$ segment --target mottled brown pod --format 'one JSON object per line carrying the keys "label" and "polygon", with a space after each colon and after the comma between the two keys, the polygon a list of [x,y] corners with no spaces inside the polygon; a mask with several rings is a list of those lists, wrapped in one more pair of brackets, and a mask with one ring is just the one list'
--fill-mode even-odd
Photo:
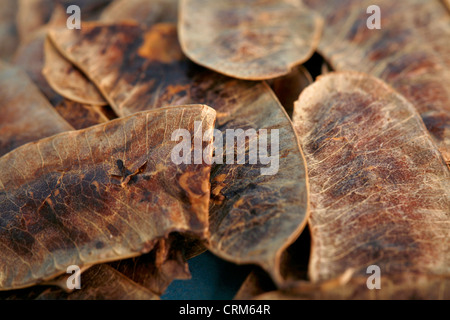
{"label": "mottled brown pod", "polygon": [[356,275],[365,275],[369,265],[378,265],[383,276],[411,273],[448,276],[450,272],[450,248],[448,241],[450,234],[450,172],[413,105],[382,81],[364,74],[348,72],[327,74],[303,91],[295,105],[293,121],[304,151],[309,173],[311,214],[309,219],[312,241],[309,276],[313,282],[328,280],[339,276],[349,269],[354,269]]}
{"label": "mottled brown pod", "polygon": [[[224,143],[226,130],[267,129],[268,149],[271,145],[272,137],[271,130],[279,130],[279,170],[273,175],[261,175],[261,170],[270,165],[249,164],[247,148],[245,164],[218,164],[213,167],[211,179],[211,193],[210,220],[211,238],[209,249],[218,256],[237,263],[253,263],[261,266],[268,271],[277,283],[283,282],[279,268],[280,258],[285,248],[294,241],[305,225],[308,212],[306,171],[301,150],[290,120],[268,85],[261,82],[249,82],[229,78],[194,65],[182,54],[177,37],[176,26],[172,24],[158,24],[144,30],[135,24],[124,24],[106,25],[85,23],[81,32],[64,31],[51,33],[51,39],[62,54],[74,63],[97,85],[110,104],[120,116],[143,110],[187,103],[209,103],[217,112],[216,128],[222,131]],[[259,138],[256,134],[250,139],[253,143]]]}
{"label": "mottled brown pod", "polygon": [[420,0],[402,1],[381,0],[376,2],[381,12],[380,29],[369,29],[367,25],[374,22],[366,12],[369,6],[375,4],[369,0],[345,0],[347,1],[306,0],[305,3],[322,14],[326,21],[323,36],[319,45],[319,50],[331,64],[335,70],[347,70],[362,71],[381,78],[396,89],[410,101],[420,113],[427,128],[433,137],[446,161],[450,162],[450,47],[449,43],[450,33],[450,14],[439,0],[424,1]]}
{"label": "mottled brown pod", "polygon": [[0,246],[2,250],[0,257],[0,291],[30,286],[55,277],[66,272],[66,268],[71,265],[83,266],[137,256],[150,251],[156,243],[173,232],[187,233],[205,240],[208,235],[208,215],[210,166],[206,162],[211,155],[205,150],[203,163],[176,165],[171,158],[172,150],[178,144],[170,138],[175,129],[183,128],[193,136],[195,121],[199,121],[200,128],[205,132],[202,151],[212,143],[212,136],[205,131],[214,127],[215,111],[207,106],[182,106],[140,113],[83,130],[63,133],[22,146],[0,158]]}
{"label": "mottled brown pod", "polygon": [[180,11],[179,28],[180,42],[184,52],[188,57],[197,63],[213,70],[232,77],[248,80],[259,80],[275,78],[289,73],[293,67],[309,59],[318,44],[322,28],[322,19],[313,11],[302,5],[299,0],[223,0],[219,1],[199,0],[180,0]]}
{"label": "mottled brown pod", "polygon": [[26,73],[20,69],[0,62],[0,157],[12,150],[26,143],[54,135],[55,134],[73,129],[55,110],[28,77]]}

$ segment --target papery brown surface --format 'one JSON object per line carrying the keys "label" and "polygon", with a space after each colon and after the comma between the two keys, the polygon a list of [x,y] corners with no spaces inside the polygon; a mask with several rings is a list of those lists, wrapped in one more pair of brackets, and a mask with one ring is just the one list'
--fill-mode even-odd
{"label": "papery brown surface", "polygon": [[145,26],[150,26],[157,23],[168,22],[176,23],[178,16],[178,0],[154,0],[150,1],[146,0],[114,0],[108,7],[104,9],[98,21],[101,21],[107,23],[115,23],[123,21],[133,21]]}
{"label": "papery brown surface", "polygon": [[86,271],[82,273],[81,280],[82,282],[81,289],[67,293],[61,289],[57,288],[48,288],[33,299],[38,300],[159,300],[158,296],[128,278],[108,265],[103,264],[94,266]]}
{"label": "papery brown surface", "polygon": [[[44,65],[44,46],[47,35],[48,29],[56,25],[51,22],[44,26],[27,39],[19,48],[14,58],[14,64],[24,69],[31,79],[54,107],[61,116],[76,129],[81,129],[104,122],[111,118],[109,108],[105,106],[91,105],[73,101],[57,93],[49,84],[42,72]],[[74,69],[70,63],[65,60],[62,63],[70,69],[72,76],[70,81],[75,81],[76,85],[76,91],[79,92],[78,87],[91,88],[91,91],[96,91],[95,86],[78,71]],[[71,98],[77,97],[72,91],[60,92]],[[67,84],[68,79],[60,74],[60,78]],[[106,104],[105,100],[99,96],[100,104]],[[60,14],[55,11],[57,15]],[[114,114],[112,118],[116,117]]]}
{"label": "papery brown surface", "polygon": [[152,252],[133,259],[129,259],[111,263],[110,265],[135,282],[150,290],[158,296],[162,295],[173,280],[187,280],[191,278],[188,265],[184,256],[184,249],[187,245],[181,236],[170,235],[167,239],[163,239],[158,242]]}
{"label": "papery brown surface", "polygon": [[185,54],[195,62],[218,72],[236,78],[250,80],[259,80],[275,78],[289,73],[293,67],[307,60],[313,53],[318,44],[322,28],[322,19],[313,11],[302,5],[301,1],[275,0],[226,0],[220,1],[198,0],[180,0],[180,8],[179,29],[181,45]]}
{"label": "papery brown surface", "polygon": [[210,210],[211,240],[209,248],[216,255],[236,263],[254,263],[260,265],[272,275],[277,282],[283,281],[279,272],[279,261],[284,248],[294,241],[305,225],[308,212],[306,170],[297,138],[287,115],[266,83],[235,80],[204,69],[193,64],[182,53],[177,39],[176,26],[172,24],[158,24],[144,30],[135,23],[110,24],[85,24],[81,32],[64,31],[51,33],[51,39],[62,54],[74,63],[95,83],[118,115],[126,115],[141,110],[188,103],[209,103],[217,112],[216,126],[224,135],[227,129],[279,129],[279,172],[272,176],[261,175],[261,171],[266,165],[227,165],[215,165],[212,172],[211,205]]}
{"label": "papery brown surface", "polygon": [[312,242],[309,275],[311,281],[316,282],[335,278],[350,268],[354,269],[356,275],[365,275],[368,265],[378,265],[384,277],[408,272],[427,275],[450,275],[450,249],[448,245],[450,214],[450,172],[414,107],[406,99],[380,80],[364,74],[349,72],[327,74],[303,91],[295,105],[293,119],[306,159],[309,174],[311,215],[309,220]]}
{"label": "papery brown surface", "polygon": [[290,291],[274,291],[264,293],[253,298],[257,300],[339,300],[446,300],[450,299],[450,278],[432,275],[421,275],[404,273],[406,274],[389,277],[381,276],[380,281],[381,285],[380,289],[369,289],[367,285],[367,277],[356,277],[343,284],[336,283],[331,286],[311,285],[306,285]]}
{"label": "papery brown surface", "polygon": [[[24,289],[0,292],[0,300],[158,300],[158,296],[127,278],[122,274],[106,264],[100,264],[92,267],[82,273],[80,283],[81,289],[68,290],[67,287],[63,288],[44,286],[36,286]],[[65,287],[66,285],[67,277],[62,277]]]}
{"label": "papery brown surface", "polygon": [[55,110],[71,125],[78,130],[87,128],[99,124],[104,123],[116,117],[114,115],[110,116],[110,111],[107,106],[96,106],[86,105],[66,99],[63,99],[59,104],[55,106]]}
{"label": "papery brown surface", "polygon": [[0,157],[12,150],[26,143],[50,136],[73,129],[53,108],[39,90],[32,82],[24,71],[19,68],[0,62]]}
{"label": "papery brown surface", "polygon": [[[192,165],[175,165],[171,159],[171,152],[177,143],[171,140],[171,133],[180,127],[193,134],[195,121],[200,121],[203,132],[214,127],[215,113],[211,108],[200,105],[157,110],[140,113],[83,130],[64,133],[25,145],[0,158],[0,244],[3,253],[0,257],[0,290],[17,289],[40,283],[65,273],[68,265],[83,266],[137,256],[150,251],[158,240],[173,232],[187,233],[202,239],[208,236],[208,215],[210,166],[205,163]],[[206,135],[202,147],[206,148],[213,140]]]}
{"label": "papery brown surface", "polygon": [[[75,89],[72,91],[68,90],[64,91],[58,90],[63,96],[56,92],[49,83],[43,73],[44,63],[45,59],[44,54],[44,46],[48,46],[46,38],[48,30],[60,27],[64,25],[67,17],[66,14],[61,6],[56,6],[53,11],[50,21],[36,30],[23,41],[17,51],[14,57],[14,64],[19,66],[25,70],[31,79],[38,87],[56,109],[61,116],[75,128],[80,129],[101,123],[117,116],[113,115],[111,118],[111,113],[108,107],[98,106],[106,104],[105,100],[100,96],[96,87],[77,70],[72,67],[72,64],[59,56],[53,55],[51,61],[47,61],[47,65],[53,66],[57,65],[61,67],[58,71],[62,72],[66,71],[70,73],[70,79],[67,74],[53,73],[53,75],[58,75],[64,87]],[[95,92],[97,98],[90,101],[82,98],[92,96],[86,93]],[[74,98],[85,103],[69,100]],[[98,102],[98,105],[89,104],[89,102]],[[55,89],[60,88],[56,85]]]}
{"label": "papery brown surface", "polygon": [[305,88],[313,82],[313,80],[310,74],[307,69],[301,66],[295,68],[288,74],[284,76],[268,81],[268,82],[274,93],[275,93],[281,104],[285,109],[289,116],[292,116],[294,105],[294,103],[298,98],[300,94],[303,90]]}
{"label": "papery brown surface", "polygon": [[446,161],[450,162],[450,85],[450,47],[449,43],[450,33],[450,14],[439,0],[421,1],[423,0],[397,1],[382,0],[376,3],[381,9],[381,29],[368,29],[366,23],[369,16],[366,11],[372,1],[349,0],[341,1],[306,0],[305,3],[323,15],[326,21],[322,38],[319,45],[319,50],[327,59],[335,70],[352,70],[365,72],[383,79],[411,101],[420,114]]}
{"label": "papery brown surface", "polygon": [[90,81],[55,49],[50,41],[47,38],[44,44],[44,50],[45,62],[41,71],[51,88],[66,99],[83,104],[87,105],[102,106],[107,104],[107,103],[94,84]]}

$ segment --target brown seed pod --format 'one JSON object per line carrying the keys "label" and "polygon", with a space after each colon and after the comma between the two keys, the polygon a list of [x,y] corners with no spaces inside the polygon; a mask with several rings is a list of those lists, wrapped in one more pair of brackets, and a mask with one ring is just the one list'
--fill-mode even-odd
{"label": "brown seed pod", "polygon": [[[209,103],[217,112],[216,127],[225,135],[227,130],[268,129],[268,141],[272,140],[270,132],[274,129],[279,130],[279,171],[274,175],[261,175],[261,169],[268,166],[260,164],[222,164],[215,165],[212,172],[211,206],[210,211],[211,239],[209,249],[218,256],[240,264],[255,263],[268,271],[277,283],[283,283],[279,270],[280,258],[286,247],[295,240],[305,225],[308,212],[306,170],[301,150],[289,118],[266,83],[242,81],[226,77],[194,65],[183,55],[179,46],[175,24],[158,24],[148,29],[141,29],[138,25],[127,23],[111,25],[85,23],[81,32],[75,33],[67,30],[49,34],[61,53],[74,63],[97,85],[110,104],[120,116],[147,109],[187,103]],[[250,156],[247,148],[246,159]]]}
{"label": "brown seed pod", "polygon": [[110,110],[108,106],[98,106],[86,105],[66,99],[63,99],[59,104],[54,107],[59,114],[71,125],[77,130],[83,129],[102,123],[104,123],[112,119],[116,118],[115,115],[110,115],[112,111]]}
{"label": "brown seed pod", "polygon": [[48,39],[44,43],[44,49],[45,61],[42,72],[51,88],[66,99],[86,105],[103,106],[107,104],[107,103],[93,83],[89,81],[86,77],[61,55],[59,53],[53,46]]}
{"label": "brown seed pod", "polygon": [[293,121],[304,151],[309,173],[311,214],[309,222],[312,240],[309,274],[311,281],[318,282],[337,277],[350,268],[354,269],[356,275],[365,275],[368,265],[378,265],[381,269],[381,274],[387,276],[406,272],[422,274],[450,275],[450,248],[445,240],[449,238],[450,206],[450,172],[412,104],[382,81],[364,74],[348,72],[326,74],[302,92],[295,105]]}
{"label": "brown seed pod", "polygon": [[274,79],[268,81],[268,83],[276,95],[279,100],[281,104],[285,109],[289,116],[292,116],[293,109],[294,107],[294,103],[298,98],[300,94],[303,90],[305,88],[313,82],[313,80],[310,74],[307,69],[301,66],[295,68],[288,74],[279,78]]}
{"label": "brown seed pod", "polygon": [[[194,121],[199,121],[201,129],[205,133],[202,150],[210,146],[213,137],[205,131],[214,128],[215,110],[205,106],[181,106],[140,113],[86,129],[63,133],[22,146],[0,158],[0,245],[3,249],[0,258],[0,291],[30,286],[55,277],[65,272],[68,265],[84,266],[132,257],[149,252],[157,242],[173,232],[187,233],[205,240],[208,235],[208,217],[210,164],[175,165],[171,159],[171,153],[177,142],[171,140],[171,133],[178,128],[186,129],[193,137]],[[206,158],[212,156],[205,151]]]}
{"label": "brown seed pod", "polygon": [[170,235],[168,239],[163,239],[158,242],[150,253],[134,258],[111,263],[111,266],[135,282],[150,290],[158,296],[162,295],[173,280],[186,280],[191,278],[188,265],[184,256],[183,252],[186,247],[186,243],[182,237],[174,235]]}
{"label": "brown seed pod", "polygon": [[106,264],[102,264],[91,267],[82,274],[82,283],[81,288],[68,293],[61,289],[57,288],[48,288],[34,298],[34,300],[159,300],[158,296],[128,278],[121,273]]}
{"label": "brown seed pod", "polygon": [[447,8],[449,11],[450,9],[450,0],[442,0],[442,1]]}
{"label": "brown seed pod", "polygon": [[384,0],[376,2],[381,12],[381,29],[369,29],[367,25],[370,15],[366,13],[367,9],[374,2],[369,0],[345,0],[347,1],[305,0],[307,4],[325,17],[326,25],[318,50],[326,57],[335,70],[350,70],[366,72],[382,79],[392,86],[407,98],[419,112],[427,128],[437,144],[445,160],[450,163],[450,85],[450,47],[449,43],[450,33],[450,16],[439,0],[421,1],[423,0],[397,1]]}
{"label": "brown seed pod", "polygon": [[0,157],[12,150],[26,143],[48,137],[61,132],[68,131],[73,129],[54,109],[48,102],[39,90],[28,77],[26,73],[20,69],[0,62]]}
{"label": "brown seed pod", "polygon": [[322,26],[322,19],[313,11],[302,5],[300,1],[278,0],[224,0],[220,1],[198,0],[180,0],[179,36],[181,45],[185,54],[195,62],[213,70],[232,77],[249,80],[259,80],[275,78],[289,73],[293,67],[309,59],[319,42]]}
{"label": "brown seed pod", "polygon": [[81,275],[81,288],[74,290],[68,290],[67,285],[68,276],[60,276],[62,288],[43,286],[35,286],[30,288],[0,292],[0,300],[157,300],[159,297],[145,288],[134,282],[109,266],[104,264],[91,267]]}

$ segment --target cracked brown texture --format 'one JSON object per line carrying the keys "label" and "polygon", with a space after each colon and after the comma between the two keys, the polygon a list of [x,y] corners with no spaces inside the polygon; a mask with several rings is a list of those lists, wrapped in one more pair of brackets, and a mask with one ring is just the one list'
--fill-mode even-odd
{"label": "cracked brown texture", "polygon": [[304,151],[309,172],[311,216],[309,221],[312,240],[309,274],[311,281],[316,282],[337,277],[352,267],[357,275],[363,275],[369,265],[379,265],[382,275],[387,276],[406,272],[430,275],[450,275],[450,248],[448,244],[450,215],[450,172],[413,105],[382,81],[368,75],[350,72],[341,72],[323,76],[303,92],[295,105],[293,120]]}
{"label": "cracked brown texture", "polygon": [[[305,225],[308,211],[306,172],[302,153],[290,120],[268,85],[262,82],[249,82],[229,78],[194,65],[182,53],[177,39],[176,26],[172,24],[158,24],[148,29],[141,29],[138,25],[130,23],[114,24],[85,24],[82,31],[51,33],[50,37],[62,54],[75,64],[96,84],[115,111],[120,115],[127,115],[137,111],[187,103],[209,103],[217,112],[216,126],[224,135],[227,129],[279,129],[280,155],[279,172],[273,176],[261,176],[260,169],[265,165],[215,165],[212,172],[212,201],[210,209],[211,239],[209,249],[218,256],[236,263],[253,263],[262,266],[279,283],[283,282],[279,269],[280,257],[287,246],[294,241]],[[151,51],[155,44],[159,44],[159,50]]]}
{"label": "cracked brown texture", "polygon": [[26,143],[50,136],[73,129],[53,108],[39,90],[28,77],[26,73],[19,68],[4,63],[0,63],[0,110],[1,114],[0,121],[0,157],[12,150]]}
{"label": "cracked brown texture", "polygon": [[[2,252],[0,259],[0,290],[16,289],[33,285],[65,273],[68,265],[83,266],[137,256],[150,251],[157,242],[173,232],[187,233],[205,240],[208,234],[208,214],[210,166],[204,163],[196,165],[175,165],[171,160],[171,152],[177,142],[171,140],[171,133],[181,127],[193,134],[194,121],[200,121],[203,132],[214,127],[215,111],[207,106],[181,106],[144,112],[83,130],[64,133],[23,146],[0,158],[0,245]],[[201,147],[205,148],[212,143],[212,135],[209,141],[204,141]],[[186,176],[190,177],[187,184],[183,183]]]}
{"label": "cracked brown texture", "polygon": [[146,0],[115,0],[108,7],[104,9],[98,21],[101,21],[107,23],[115,23],[123,21],[134,21],[145,26],[149,26],[163,22],[169,22],[176,23],[178,16],[178,0],[154,0],[150,1]]}
{"label": "cracked brown texture", "polygon": [[310,58],[319,42],[323,22],[319,15],[302,4],[300,0],[224,0],[220,1],[198,0],[180,0],[180,18],[178,24],[180,40],[184,53],[195,62],[213,70],[232,77],[249,80],[259,80],[275,78],[289,73],[293,67],[302,63]]}
{"label": "cracked brown texture", "polygon": [[44,43],[44,51],[45,61],[42,72],[48,83],[52,89],[62,96],[72,101],[87,105],[99,106],[103,106],[107,104],[105,100],[94,84],[88,80],[85,76],[63,57],[59,53],[47,38]]}
{"label": "cracked brown texture", "polygon": [[397,1],[382,0],[376,3],[381,9],[381,29],[367,29],[366,22],[369,16],[366,12],[367,7],[374,3],[370,1],[350,0],[341,1],[307,0],[304,2],[323,15],[326,21],[322,39],[318,49],[328,60],[335,70],[350,70],[366,72],[386,81],[412,102],[421,115],[424,122],[447,162],[450,162],[450,85],[450,47],[449,43],[450,31],[450,15],[439,0],[421,1],[423,0]]}

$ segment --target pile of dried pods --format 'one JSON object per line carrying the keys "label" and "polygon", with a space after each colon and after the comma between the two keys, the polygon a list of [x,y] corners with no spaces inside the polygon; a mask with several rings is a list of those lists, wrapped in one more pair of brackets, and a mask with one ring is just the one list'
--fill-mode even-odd
{"label": "pile of dried pods", "polygon": [[[113,0],[4,0],[0,12],[0,299],[159,299],[174,279],[190,279],[188,260],[208,250],[228,262],[255,266],[234,298],[244,299],[450,299],[450,10],[448,0],[377,1],[376,9],[369,0]],[[76,283],[68,270],[81,270],[83,286],[75,291]],[[368,280],[372,270],[380,277]],[[382,290],[369,290],[379,282]]]}

